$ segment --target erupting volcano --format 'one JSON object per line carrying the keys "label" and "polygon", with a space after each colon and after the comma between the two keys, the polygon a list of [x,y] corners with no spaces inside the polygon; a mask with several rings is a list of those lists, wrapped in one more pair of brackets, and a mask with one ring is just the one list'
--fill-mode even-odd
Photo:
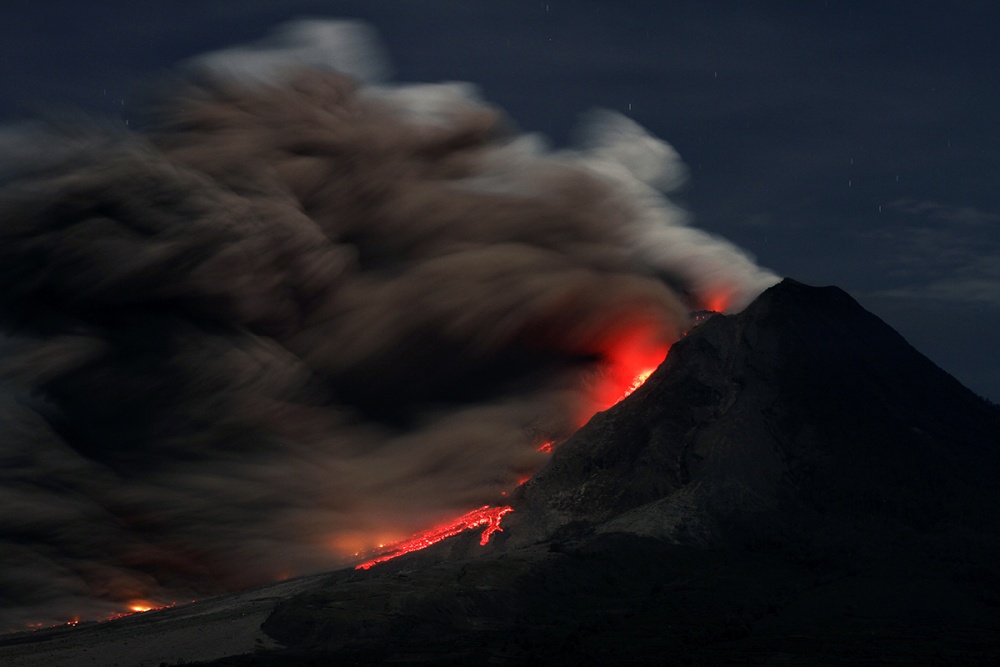
{"label": "erupting volcano", "polygon": [[118,614],[130,596],[169,601],[201,598],[356,563],[355,553],[413,531],[428,517],[459,517],[394,546],[385,557],[475,526],[493,534],[520,484],[545,465],[552,448],[640,386],[688,326],[690,310],[723,304],[736,312],[778,279],[729,243],[694,228],[668,195],[685,180],[686,168],[672,148],[623,115],[599,110],[582,117],[578,144],[553,151],[464,84],[402,85],[379,79],[371,32],[355,24],[298,21],[263,45],[222,51],[190,62],[147,103],[148,117],[115,129],[85,120],[26,126],[9,134],[32,148],[0,156],[0,340],[8,372],[0,383],[0,496],[0,590],[7,591],[0,627],[8,630]]}
{"label": "erupting volcano", "polygon": [[[616,354],[604,365],[600,378],[595,384],[594,395],[588,402],[592,405],[605,405],[605,410],[623,400],[641,386],[650,376],[666,355],[669,348],[664,349],[658,360],[655,351],[627,346],[632,340],[626,338]],[[487,506],[466,513],[455,519],[425,530],[405,540],[388,545],[379,555],[360,564],[355,568],[366,570],[377,564],[423,549],[462,532],[485,525],[479,544],[485,546],[494,532],[502,530],[500,523],[503,516],[514,511],[513,506]],[[546,441],[536,448],[539,452],[551,454],[555,447],[554,442]],[[607,397],[616,394],[619,398],[606,405]],[[518,486],[524,483],[528,478],[518,479]],[[630,377],[631,381],[623,385],[623,379]],[[592,413],[585,418],[584,423],[592,417]],[[656,365],[648,366],[653,360]]]}
{"label": "erupting volcano", "polygon": [[[823,102],[808,84],[806,105],[763,94],[734,34],[774,38],[774,26],[797,26],[756,60],[815,64],[852,44],[826,40],[807,60],[789,59],[814,18],[779,3],[717,29],[689,4],[632,16],[595,1],[586,12],[523,3],[534,24],[489,8],[480,16],[500,31],[445,40],[453,55],[423,47],[413,12],[469,24],[470,7],[520,3],[344,3],[383,21],[404,47],[421,51],[399,71],[417,74],[513,53],[547,67],[490,67],[486,84],[395,82],[372,29],[355,22],[295,20],[258,42],[195,56],[126,92],[114,80],[154,63],[152,51],[120,71],[100,68],[89,77],[36,75],[16,99],[72,81],[78,99],[100,98],[109,118],[57,112],[0,131],[0,666],[191,664],[261,667],[301,664],[740,664],[911,663],[915,646],[934,664],[1000,663],[1000,410],[960,385],[844,292],[781,279],[720,235],[729,231],[780,264],[797,241],[825,234],[837,248],[858,248],[872,238],[900,241],[881,298],[917,321],[921,299],[952,295],[991,266],[960,267],[964,245],[942,244],[947,262],[930,262],[939,230],[951,225],[979,237],[993,220],[985,201],[949,202],[899,146],[876,142],[847,164],[848,145],[823,132],[804,152],[771,150],[756,135],[782,127]],[[170,52],[249,31],[261,18],[338,3],[225,3],[213,0],[198,19],[161,35]],[[638,122],[666,118],[700,178],[719,180],[683,191],[689,172],[677,151]],[[49,70],[78,43],[34,40],[19,51]],[[740,178],[772,157],[804,178]],[[35,9],[18,24],[63,29],[73,17]],[[707,59],[685,49],[709,33],[727,45]],[[654,63],[631,48],[637,28],[660,48]],[[122,21],[132,47],[160,24]],[[514,119],[484,93],[505,96],[524,116]],[[806,192],[826,179],[801,165],[829,165],[832,185]],[[861,17],[831,16],[841,37]],[[756,133],[743,139],[715,131],[743,124]],[[850,267],[856,288],[879,272]],[[616,111],[580,107],[606,94]],[[865,178],[892,168],[904,178]],[[864,217],[839,226],[838,211]]]}
{"label": "erupting volcano", "polygon": [[[360,565],[166,612],[110,625],[86,636],[68,628],[0,640],[0,659],[56,660],[134,651],[136,643],[154,646],[161,631],[174,651],[176,637],[215,642],[241,628],[247,640],[227,653],[218,649],[190,655],[227,656],[219,665],[297,664],[301,661],[371,664],[482,662],[483,656],[529,664],[580,664],[597,659],[632,664],[662,663],[733,664],[738,657],[793,655],[797,664],[820,664],[829,655],[848,656],[850,662],[939,663],[991,662],[1000,653],[997,578],[987,566],[1000,554],[1000,527],[996,515],[1000,413],[907,345],[903,339],[837,288],[812,288],[788,280],[769,290],[740,314],[707,318],[679,340],[639,392],[593,418],[546,457],[544,443],[533,453],[549,462],[503,506],[485,506],[404,541]],[[478,527],[482,534],[416,559],[392,560]],[[263,637],[279,643],[260,653]],[[949,602],[945,615],[936,596]]]}

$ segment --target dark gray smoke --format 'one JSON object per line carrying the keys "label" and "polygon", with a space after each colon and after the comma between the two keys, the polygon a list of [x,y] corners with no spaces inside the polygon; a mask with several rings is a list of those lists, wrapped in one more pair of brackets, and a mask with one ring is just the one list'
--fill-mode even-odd
{"label": "dark gray smoke", "polygon": [[685,329],[689,311],[722,301],[736,310],[776,279],[730,245],[691,228],[663,193],[681,184],[685,171],[674,151],[622,116],[600,112],[587,119],[577,151],[549,152],[537,138],[515,134],[498,110],[478,100],[468,85],[396,86],[376,82],[382,63],[363,27],[304,21],[259,46],[217,53],[192,63],[161,95],[141,133],[84,122],[9,130],[0,203],[0,348],[6,368],[0,400],[0,629],[109,616],[136,599],[165,604],[345,564],[354,551],[406,534],[434,520],[494,501],[545,462],[536,445],[571,433],[610,348],[625,337],[647,344],[670,343]]}

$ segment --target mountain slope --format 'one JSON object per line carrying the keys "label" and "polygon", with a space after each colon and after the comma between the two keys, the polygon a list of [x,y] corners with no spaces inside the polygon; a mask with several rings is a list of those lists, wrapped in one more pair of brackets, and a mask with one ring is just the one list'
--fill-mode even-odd
{"label": "mountain slope", "polygon": [[785,279],[736,316],[714,316],[672,347],[668,358],[640,390],[593,420],[558,448],[549,465],[510,499],[515,510],[487,548],[469,533],[365,571],[342,570],[279,605],[260,627],[285,648],[219,660],[214,665],[261,665],[422,663],[655,664],[996,664],[1000,661],[1000,576],[992,566],[1000,555],[1000,494],[997,490],[1000,410],[964,388],[838,288],[813,288]]}
{"label": "mountain slope", "polygon": [[838,288],[812,288],[788,279],[769,290],[739,315],[711,318],[674,346],[660,369],[634,395],[594,419],[557,450],[550,464],[513,497],[514,512],[485,554],[472,535],[363,573],[338,572],[323,587],[279,607],[262,628],[289,651],[242,659],[241,664],[296,664],[296,660],[329,655],[366,662],[400,661],[543,660],[549,664],[599,663],[614,660],[654,664],[685,660],[700,664],[727,664],[735,660],[828,664],[900,661],[916,664],[987,663],[1000,659],[1000,579],[990,566],[1000,554],[997,487],[1000,410],[968,391]]}
{"label": "mountain slope", "polygon": [[591,421],[554,456],[552,463],[525,487],[515,523],[552,526],[553,522],[580,520],[599,523],[619,517],[611,526],[694,544],[724,545],[743,534],[812,533],[818,521],[838,530],[799,538],[850,541],[857,530],[891,525],[916,530],[963,525],[973,528],[992,521],[998,497],[993,481],[1000,470],[1000,411],[958,383],[838,288],[812,288],[787,279],[766,292],[739,315],[712,318],[674,346],[665,364],[629,399]]}

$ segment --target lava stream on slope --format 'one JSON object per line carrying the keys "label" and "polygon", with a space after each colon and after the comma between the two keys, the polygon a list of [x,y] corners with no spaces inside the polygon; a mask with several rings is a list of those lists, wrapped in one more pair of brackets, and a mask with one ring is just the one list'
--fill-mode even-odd
{"label": "lava stream on slope", "polygon": [[467,513],[451,521],[421,532],[406,540],[393,544],[381,555],[357,565],[355,569],[368,569],[374,565],[412,552],[421,550],[464,531],[486,525],[480,539],[481,546],[487,544],[492,534],[497,531],[501,531],[500,522],[502,517],[514,509],[509,506],[492,507],[487,505]]}
{"label": "lava stream on slope", "polygon": [[[620,351],[610,359],[593,391],[589,408],[591,412],[582,420],[584,424],[598,411],[611,407],[630,395],[646,381],[665,357],[670,346],[656,350],[632,348]],[[420,532],[407,539],[388,545],[381,554],[358,565],[354,569],[366,570],[377,564],[423,549],[467,530],[485,526],[480,539],[480,545],[486,545],[494,532],[502,531],[500,524],[502,517],[514,511],[511,506],[492,506],[486,505],[447,522]],[[550,453],[556,448],[554,441],[546,441],[536,448],[539,452]],[[618,396],[609,402],[608,396]],[[519,485],[525,482],[528,478],[519,481]]]}

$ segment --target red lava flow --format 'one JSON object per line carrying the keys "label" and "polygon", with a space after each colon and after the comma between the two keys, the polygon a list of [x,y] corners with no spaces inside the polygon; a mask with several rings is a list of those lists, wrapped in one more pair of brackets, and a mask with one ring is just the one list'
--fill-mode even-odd
{"label": "red lava flow", "polygon": [[[624,340],[611,349],[591,391],[590,401],[584,408],[580,417],[581,426],[598,412],[610,408],[637,390],[651,375],[666,356],[670,346],[665,344],[636,344],[636,340]],[[423,549],[467,530],[485,526],[480,538],[480,545],[486,545],[493,533],[503,530],[500,525],[502,517],[514,511],[511,506],[492,506],[486,505],[447,522],[418,533],[409,538],[390,545],[379,555],[356,566],[355,569],[366,570],[377,564]],[[138,600],[128,603],[128,610],[104,620],[113,620],[135,614],[171,606]],[[556,448],[556,442],[546,441],[535,448],[540,452],[550,454]],[[526,482],[529,477],[518,479],[518,486]],[[67,625],[75,625],[80,621],[74,620]]]}
{"label": "red lava flow", "polygon": [[[587,422],[595,414],[616,404],[631,394],[645,382],[667,355],[670,346],[661,344],[654,346],[620,345],[610,354],[593,389],[590,403],[586,408],[581,424]],[[421,532],[408,539],[390,545],[381,555],[357,565],[355,569],[366,570],[377,564],[423,549],[469,529],[486,526],[481,536],[480,545],[486,545],[494,532],[501,531],[500,522],[503,516],[514,511],[511,506],[491,506],[487,505],[445,523]],[[554,441],[545,441],[535,449],[540,452],[551,453],[555,447]],[[524,477],[518,481],[518,487],[530,478]]]}
{"label": "red lava flow", "polygon": [[[618,403],[641,386],[666,356],[669,346],[634,348],[627,349],[623,346],[610,355],[592,392],[592,400],[581,423],[586,423],[593,415]],[[485,526],[480,538],[480,545],[486,545],[493,533],[503,530],[500,525],[502,517],[514,510],[509,506],[493,506],[485,505],[448,522],[418,533],[410,538],[391,544],[378,556],[357,565],[355,569],[366,570],[377,564],[423,549],[467,530]],[[135,600],[128,603],[127,610],[103,620],[113,620],[153,610],[166,608],[174,605],[162,605],[142,600]],[[540,452],[550,454],[556,448],[556,442],[546,440],[535,449]],[[518,479],[518,486],[528,481],[529,477]],[[76,625],[80,620],[73,620],[66,625]]]}
{"label": "red lava flow", "polygon": [[419,533],[411,538],[391,545],[385,553],[377,557],[357,565],[355,569],[368,569],[374,565],[412,552],[421,550],[450,537],[469,529],[485,526],[480,539],[480,545],[486,545],[494,532],[501,531],[500,522],[503,516],[513,511],[513,507],[505,506],[492,507],[487,505],[467,513],[449,522]]}

